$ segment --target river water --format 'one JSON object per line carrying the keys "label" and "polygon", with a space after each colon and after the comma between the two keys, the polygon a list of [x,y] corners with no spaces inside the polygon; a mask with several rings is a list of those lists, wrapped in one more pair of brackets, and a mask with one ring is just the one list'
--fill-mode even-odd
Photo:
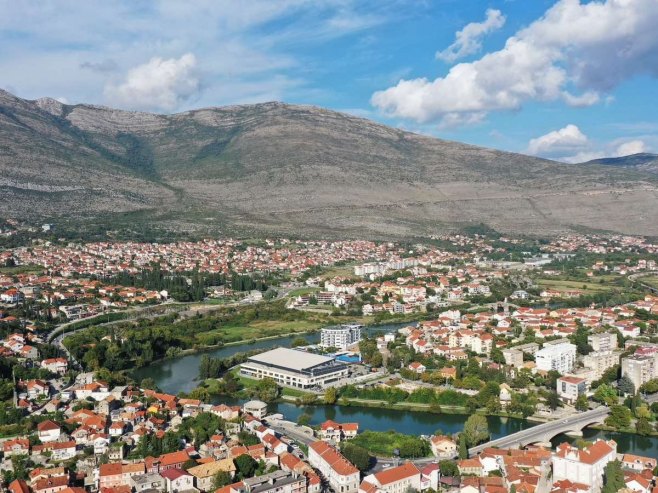
{"label": "river water", "polygon": [[[270,412],[277,412],[294,422],[303,414],[307,414],[313,426],[330,419],[340,422],[359,422],[361,430],[384,431],[392,430],[413,435],[430,435],[439,431],[446,434],[453,434],[461,431],[468,415],[439,414],[378,408],[347,406],[297,406],[286,401],[270,405]],[[278,346],[289,347],[296,336],[289,336],[221,348],[187,355],[172,359],[160,361],[134,371],[133,376],[138,381],[144,378],[152,378],[163,391],[169,393],[189,392],[198,385],[197,377],[200,361],[203,354],[223,358],[254,349],[266,349]],[[584,435],[585,440],[593,440],[597,438],[614,439],[618,445],[618,453],[633,453],[658,458],[658,439],[629,434],[606,432],[586,428]],[[499,438],[532,426],[535,424],[521,419],[509,418],[487,417],[492,438]],[[410,323],[404,323],[369,327],[363,331],[369,335],[391,332]],[[575,439],[559,434],[552,442],[554,446],[565,441],[571,442]],[[222,397],[216,401],[228,404],[241,404],[243,401]],[[319,342],[319,332],[303,336],[311,343]]]}

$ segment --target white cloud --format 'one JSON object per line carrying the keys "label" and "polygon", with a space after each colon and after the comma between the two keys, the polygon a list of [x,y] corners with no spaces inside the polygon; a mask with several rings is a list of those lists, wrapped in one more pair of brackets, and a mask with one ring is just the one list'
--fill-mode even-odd
{"label": "white cloud", "polygon": [[448,113],[472,113],[520,109],[527,101],[561,101],[574,106],[590,105],[599,101],[601,92],[609,91],[622,81],[638,74],[658,75],[658,38],[655,34],[655,26],[658,22],[658,2],[654,0],[612,0],[582,3],[578,0],[559,0],[540,18],[508,39],[503,49],[485,55],[476,61],[455,65],[445,76],[430,80],[423,78],[399,81],[397,85],[373,94],[370,102],[381,111],[391,116],[411,119],[423,123],[439,120]]}
{"label": "white cloud", "polygon": [[549,132],[539,137],[531,139],[525,152],[531,154],[569,163],[581,163],[596,159],[608,157],[620,157],[650,151],[649,147],[644,140],[637,139],[631,140],[624,140],[618,139],[603,145],[598,145],[592,141],[575,124],[569,124],[561,129]]}
{"label": "white cloud", "polygon": [[113,104],[133,109],[164,111],[171,111],[177,109],[181,103],[199,94],[200,82],[196,67],[197,63],[194,54],[188,53],[178,58],[165,59],[158,57],[151,58],[147,63],[130,69],[124,81],[118,84],[108,84],[105,89],[105,96]]}
{"label": "white cloud", "polygon": [[616,150],[616,156],[620,157],[635,154],[647,152],[647,147],[645,143],[641,140],[634,140],[632,141],[626,142],[618,146]]}
{"label": "white cloud", "polygon": [[451,63],[458,59],[479,52],[482,46],[481,41],[484,36],[502,27],[506,19],[499,10],[491,9],[486,10],[486,19],[482,22],[475,22],[467,24],[464,28],[456,33],[454,43],[444,50],[436,53],[436,58]]}
{"label": "white cloud", "polygon": [[528,145],[527,153],[534,155],[540,155],[545,157],[556,156],[562,156],[566,153],[574,152],[589,147],[589,139],[576,125],[570,124],[561,129],[550,132],[537,138],[531,139]]}

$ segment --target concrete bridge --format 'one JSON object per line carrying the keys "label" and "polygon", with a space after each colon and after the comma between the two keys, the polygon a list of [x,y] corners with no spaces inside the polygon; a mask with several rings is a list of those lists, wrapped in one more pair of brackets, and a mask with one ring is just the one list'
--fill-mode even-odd
{"label": "concrete bridge", "polygon": [[605,406],[601,406],[595,409],[576,414],[568,418],[543,423],[507,436],[484,443],[469,449],[469,456],[474,456],[488,447],[509,448],[516,448],[532,444],[549,443],[552,438],[562,433],[573,435],[581,435],[583,429],[590,425],[602,423],[610,412],[609,408]]}

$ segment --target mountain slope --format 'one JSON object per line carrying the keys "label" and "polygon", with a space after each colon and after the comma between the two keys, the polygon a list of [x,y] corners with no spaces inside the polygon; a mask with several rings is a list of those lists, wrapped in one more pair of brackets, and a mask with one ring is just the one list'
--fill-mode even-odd
{"label": "mountain slope", "polygon": [[595,159],[581,164],[590,165],[601,165],[623,167],[631,167],[638,171],[642,171],[650,173],[654,173],[658,174],[658,154],[646,153],[638,153],[636,154],[619,157]]}
{"label": "mountain slope", "polygon": [[203,109],[172,115],[154,115],[86,105],[67,106],[50,99],[26,101],[0,90],[0,216],[59,218],[84,222],[145,221],[180,230],[193,229],[243,234],[263,233],[314,236],[394,237],[428,235],[482,222],[500,231],[539,234],[583,228],[658,235],[658,197],[656,176],[637,169],[596,164],[571,165],[412,134],[351,116],[317,108],[273,103]]}

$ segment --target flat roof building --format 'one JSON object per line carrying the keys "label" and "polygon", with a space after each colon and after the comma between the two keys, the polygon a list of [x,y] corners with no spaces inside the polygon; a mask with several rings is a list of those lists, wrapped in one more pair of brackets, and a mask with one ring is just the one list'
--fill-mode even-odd
{"label": "flat roof building", "polygon": [[334,347],[340,350],[344,350],[361,340],[361,331],[362,325],[358,324],[342,324],[344,325],[326,327],[321,329],[321,338],[320,345],[324,347]]}
{"label": "flat roof building", "polygon": [[282,348],[277,348],[251,357],[241,365],[241,374],[249,378],[261,379],[269,377],[273,379],[280,385],[288,387],[303,388],[321,387],[339,380],[348,376],[348,367],[334,358],[292,349]]}

